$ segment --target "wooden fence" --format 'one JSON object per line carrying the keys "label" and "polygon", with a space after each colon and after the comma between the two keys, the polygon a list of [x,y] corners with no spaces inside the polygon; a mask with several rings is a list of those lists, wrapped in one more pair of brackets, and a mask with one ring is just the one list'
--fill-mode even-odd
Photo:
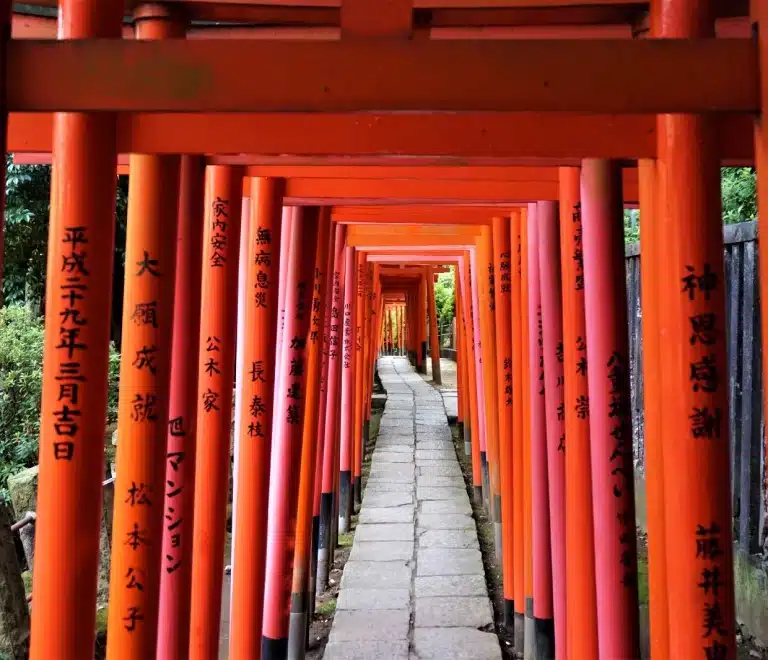
{"label": "wooden fence", "polygon": [[[731,452],[732,502],[734,517],[734,533],[741,549],[750,554],[761,553],[765,537],[763,465],[763,437],[765,425],[762,402],[762,377],[757,227],[755,222],[724,226],[729,394],[728,428]],[[639,245],[630,245],[626,252],[626,272],[628,301],[635,467],[642,472],[644,467],[643,381],[642,374],[642,318],[640,278],[641,260]]]}

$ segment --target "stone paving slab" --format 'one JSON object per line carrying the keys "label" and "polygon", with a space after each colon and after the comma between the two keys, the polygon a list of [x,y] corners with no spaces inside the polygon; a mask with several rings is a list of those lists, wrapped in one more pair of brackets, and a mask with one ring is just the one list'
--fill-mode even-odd
{"label": "stone paving slab", "polygon": [[493,616],[488,596],[474,596],[468,597],[456,596],[454,597],[428,597],[415,599],[415,627],[452,627],[465,626],[475,628],[493,625]]}
{"label": "stone paving slab", "polygon": [[477,630],[493,624],[474,518],[446,418],[446,406],[440,393],[412,370],[404,358],[384,358],[379,361],[379,375],[388,394],[350,557],[342,575],[335,617],[324,657],[328,660],[420,660],[430,658],[469,660],[501,660],[497,636]]}
{"label": "stone paving slab", "polygon": [[408,637],[410,613],[406,608],[395,610],[353,610],[336,612],[328,642],[355,641],[381,641],[404,640]]}
{"label": "stone paving slab", "polygon": [[394,610],[408,608],[410,604],[410,592],[409,588],[391,589],[373,589],[347,588],[339,592],[336,606],[337,610]]}
{"label": "stone paving slab", "polygon": [[363,508],[359,516],[359,523],[372,523],[376,524],[385,523],[408,523],[413,521],[415,512],[413,506],[395,506],[382,508],[370,507]]}
{"label": "stone paving slab", "polygon": [[363,498],[363,504],[369,507],[379,507],[383,508],[390,507],[399,507],[405,505],[412,505],[414,501],[412,494],[407,492],[396,493],[383,493],[367,492]]}
{"label": "stone paving slab", "polygon": [[419,476],[462,476],[461,470],[458,464],[459,463],[453,464],[446,462],[439,463],[424,464],[418,467],[417,470]]}
{"label": "stone paving slab", "polygon": [[484,575],[480,574],[473,574],[469,575],[452,575],[416,576],[414,583],[416,597],[484,596],[487,592],[487,587]]}
{"label": "stone paving slab", "polygon": [[407,639],[399,641],[374,641],[330,642],[326,645],[323,656],[323,660],[360,660],[364,658],[368,660],[409,660],[409,644]]}
{"label": "stone paving slab", "polygon": [[358,524],[355,534],[355,540],[366,541],[399,541],[412,540],[414,537],[414,524],[407,524],[396,523],[392,524]]}
{"label": "stone paving slab", "polygon": [[408,541],[384,541],[362,542],[354,542],[349,559],[351,561],[398,561],[407,562],[412,559],[414,551],[414,540]]}
{"label": "stone paving slab", "polygon": [[370,589],[383,588],[408,588],[411,580],[411,568],[407,561],[391,561],[387,562],[365,561],[347,561],[342,575],[341,588],[366,588]]}
{"label": "stone paving slab", "polygon": [[419,503],[419,512],[422,514],[457,514],[472,515],[472,509],[469,501],[463,502],[457,499],[455,500],[424,500]]}
{"label": "stone paving slab", "polygon": [[420,548],[472,548],[479,549],[479,544],[475,530],[463,529],[465,530],[425,530],[420,533],[418,541]]}
{"label": "stone paving slab", "polygon": [[475,549],[441,549],[419,548],[417,555],[417,576],[482,575],[484,570],[480,551]]}
{"label": "stone paving slab", "polygon": [[475,532],[476,528],[474,520],[471,516],[463,514],[443,513],[431,514],[423,513],[418,516],[418,531],[433,529],[449,530],[460,529],[466,529]]}
{"label": "stone paving slab", "polygon": [[468,500],[466,490],[460,488],[450,487],[434,487],[422,486],[417,483],[417,500],[459,500],[461,501]]}
{"label": "stone paving slab", "polygon": [[458,660],[502,660],[497,635],[490,633],[486,633],[475,629],[463,627],[456,628],[419,628],[414,631],[413,643],[416,656],[421,660],[445,659]]}

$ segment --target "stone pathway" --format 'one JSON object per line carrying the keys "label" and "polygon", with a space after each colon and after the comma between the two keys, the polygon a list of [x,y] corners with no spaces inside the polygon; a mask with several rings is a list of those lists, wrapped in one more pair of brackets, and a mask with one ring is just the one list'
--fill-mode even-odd
{"label": "stone pathway", "polygon": [[324,656],[325,660],[411,660],[432,658],[470,660],[499,660],[501,656],[497,635],[482,630],[493,630],[493,619],[474,522],[440,393],[413,371],[405,358],[381,358],[377,369],[388,395],[350,557],[344,569],[334,621]]}

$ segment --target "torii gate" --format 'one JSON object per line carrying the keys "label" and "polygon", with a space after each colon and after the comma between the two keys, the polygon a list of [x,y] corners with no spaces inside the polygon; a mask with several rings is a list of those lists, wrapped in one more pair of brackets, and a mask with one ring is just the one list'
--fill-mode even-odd
{"label": "torii gate", "polygon": [[[652,653],[655,658],[735,658],[731,527],[725,410],[722,246],[717,175],[720,164],[760,164],[767,156],[761,120],[766,101],[768,3],[713,0],[398,0],[389,3],[331,0],[299,4],[289,0],[171,0],[153,4],[112,0],[37,0],[59,16],[2,13],[3,127],[6,150],[29,162],[54,161],[31,658],[88,658],[93,645],[113,242],[114,180],[118,170],[131,174],[116,508],[108,657],[213,658],[217,648],[233,382],[238,377],[238,473],[231,657],[300,657],[309,601],[312,545],[327,569],[337,491],[342,520],[354,499],[382,302],[382,264],[366,257],[396,246],[402,255],[444,252],[458,272],[463,418],[469,424],[474,483],[501,527],[508,623],[545,658],[554,637],[557,658],[637,657],[637,632],[631,449],[626,435],[628,382],[620,223],[622,204],[639,205],[643,218],[643,288]],[[241,243],[244,327],[250,330],[235,367]],[[493,286],[482,269],[499,276],[511,269],[509,292]],[[757,173],[761,209],[768,199],[768,173]],[[506,403],[507,363],[518,386]],[[763,298],[768,299],[768,260],[762,260]],[[554,395],[564,374],[563,411]],[[569,451],[559,452],[562,425]]]}

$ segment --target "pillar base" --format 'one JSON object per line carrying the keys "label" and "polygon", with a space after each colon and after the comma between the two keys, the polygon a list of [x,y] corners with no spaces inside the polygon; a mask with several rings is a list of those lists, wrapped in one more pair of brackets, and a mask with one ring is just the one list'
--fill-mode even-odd
{"label": "pillar base", "polygon": [[476,505],[480,506],[484,505],[483,504],[482,486],[473,486],[473,495]]}
{"label": "pillar base", "polygon": [[503,601],[503,624],[507,630],[514,634],[514,618],[515,614],[514,609],[514,601],[504,598]]}
{"label": "pillar base", "polygon": [[494,532],[494,536],[495,554],[497,563],[500,567],[502,564],[503,553],[502,542],[502,524],[499,522],[494,522],[493,525]]}
{"label": "pillar base", "polygon": [[320,503],[320,513],[318,525],[317,562],[315,592],[317,596],[321,595],[327,586],[330,562],[330,549],[332,533],[333,499],[332,493],[322,493]]}
{"label": "pillar base", "polygon": [[287,656],[288,660],[304,660],[306,653],[306,646],[308,623],[309,619],[308,612],[307,593],[298,594],[294,592],[291,597],[292,605],[289,621],[289,632],[287,648]]}
{"label": "pillar base", "polygon": [[472,434],[471,431],[471,427],[465,424],[464,433],[464,451],[466,457],[471,459],[472,452],[471,447],[471,438]]}
{"label": "pillar base", "polygon": [[525,606],[523,644],[523,656],[524,660],[536,660],[535,652],[536,650],[536,639],[533,612],[533,597],[526,597]]}
{"label": "pillar base", "polygon": [[534,618],[534,626],[536,639],[535,644],[535,656],[536,660],[554,660],[555,656],[554,623],[554,619],[544,619]]}
{"label": "pillar base", "polygon": [[320,521],[320,516],[313,516],[312,525],[310,564],[310,569],[308,587],[308,611],[310,619],[314,616],[315,602],[314,594],[316,593],[318,555],[319,530]]}
{"label": "pillar base", "polygon": [[362,480],[360,476],[356,477],[355,476],[353,489],[354,493],[354,503],[358,505],[362,505]]}
{"label": "pillar base", "polygon": [[481,465],[482,482],[483,504],[487,515],[491,516],[491,497],[489,475],[486,452],[480,451]]}
{"label": "pillar base", "polygon": [[288,650],[288,639],[286,638],[275,639],[264,636],[262,638],[262,651],[261,656],[262,660],[283,660],[286,658]]}
{"label": "pillar base", "polygon": [[339,520],[338,533],[342,534],[347,533],[353,508],[352,477],[350,470],[340,471],[339,490],[339,507],[338,518]]}
{"label": "pillar base", "polygon": [[520,612],[514,612],[514,649],[516,654],[522,655],[524,651],[525,621],[525,614]]}

